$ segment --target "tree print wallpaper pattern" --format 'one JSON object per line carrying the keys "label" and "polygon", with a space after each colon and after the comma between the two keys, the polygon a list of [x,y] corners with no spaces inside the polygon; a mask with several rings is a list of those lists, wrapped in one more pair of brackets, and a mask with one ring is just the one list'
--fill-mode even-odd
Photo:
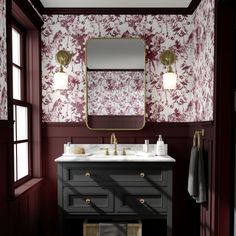
{"label": "tree print wallpaper pattern", "polygon": [[6,53],[6,13],[5,0],[0,0],[0,120],[7,120],[7,82]]}
{"label": "tree print wallpaper pattern", "polygon": [[[202,27],[208,26],[208,11],[211,11],[213,7],[213,0],[204,0],[202,4],[205,7],[199,7],[193,15],[92,15],[43,15],[44,24],[42,31],[42,70],[43,122],[85,122],[85,67],[85,47],[87,39],[94,37],[139,37],[145,40],[146,44],[146,54],[147,58],[146,65],[147,74],[146,93],[146,113],[147,121],[156,122],[188,122],[202,120],[212,120],[213,116],[213,111],[209,105],[205,111],[204,117],[199,113],[206,104],[212,104],[213,86],[204,96],[200,96],[203,90],[197,86],[206,82],[210,84],[213,83],[213,74],[209,75],[209,70],[205,68],[200,59],[200,56],[196,58],[196,33],[194,22],[203,20]],[[66,69],[69,75],[69,86],[68,90],[55,91],[53,88],[53,76],[59,67],[55,60],[55,55],[57,51],[65,48],[73,54],[72,61]],[[177,90],[164,90],[162,84],[162,75],[166,70],[160,62],[160,55],[162,51],[170,48],[177,54],[177,61],[174,67],[178,77],[177,86]],[[207,37],[208,48],[203,47],[200,55],[207,55],[211,58],[214,57],[214,41],[211,37]],[[212,26],[207,28],[206,33],[208,36],[214,34],[214,21]],[[205,76],[204,81],[201,75]],[[197,99],[193,97],[197,95]]]}
{"label": "tree print wallpaper pattern", "polygon": [[215,0],[203,0],[200,4],[195,12],[193,17],[194,31],[194,61],[195,63],[193,69],[194,88],[193,93],[193,100],[196,112],[195,113],[195,121],[202,121],[213,120],[213,108],[214,68],[214,41],[215,33],[214,35],[215,9]]}

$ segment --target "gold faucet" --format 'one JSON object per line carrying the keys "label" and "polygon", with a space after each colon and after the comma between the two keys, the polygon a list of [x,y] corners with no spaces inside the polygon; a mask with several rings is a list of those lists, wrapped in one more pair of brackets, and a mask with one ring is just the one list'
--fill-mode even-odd
{"label": "gold faucet", "polygon": [[114,144],[114,155],[117,155],[118,154],[117,149],[117,141],[114,131],[111,135],[110,139],[110,143],[113,144]]}

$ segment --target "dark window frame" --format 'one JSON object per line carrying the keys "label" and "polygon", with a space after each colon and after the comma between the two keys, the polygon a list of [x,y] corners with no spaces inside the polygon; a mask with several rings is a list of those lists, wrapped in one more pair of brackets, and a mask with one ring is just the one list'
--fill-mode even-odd
{"label": "dark window frame", "polygon": [[[27,108],[28,122],[28,138],[25,140],[13,140],[13,147],[15,144],[22,143],[28,143],[28,174],[25,176],[19,179],[17,179],[17,173],[16,176],[16,182],[14,177],[14,187],[17,187],[22,184],[26,182],[32,178],[32,161],[33,163],[32,156],[32,137],[31,133],[32,129],[32,121],[31,123],[32,117],[31,119],[32,113],[31,104],[27,102],[27,83],[26,72],[27,68],[26,61],[26,30],[15,20],[13,20],[12,23],[11,28],[17,31],[20,35],[20,65],[15,64],[12,59],[12,71],[14,66],[15,67],[19,69],[20,69],[20,73],[21,77],[20,84],[21,95],[20,100],[12,98],[12,102],[13,108],[11,109],[15,109],[15,114],[17,117],[17,113],[16,110],[17,106],[25,107]],[[16,167],[16,174],[18,170],[17,165],[17,160],[14,164],[14,170],[15,170]],[[15,131],[17,136],[17,123],[13,132],[14,133]],[[17,159],[18,153],[16,148],[16,159]],[[15,156],[15,152],[13,152],[14,157]],[[14,175],[15,175],[15,171],[14,171]],[[13,121],[16,122],[16,120]],[[13,80],[12,83],[13,85]]]}
{"label": "dark window frame", "polygon": [[[7,48],[7,75],[8,111],[8,120],[10,124],[10,130],[9,137],[11,141],[8,151],[9,158],[8,163],[9,170],[8,175],[8,199],[14,199],[26,190],[29,185],[31,180],[36,180],[34,181],[42,180],[43,176],[42,145],[42,123],[41,119],[42,115],[42,92],[40,88],[42,87],[41,74],[41,27],[43,26],[43,22],[41,18],[34,9],[30,2],[14,0],[12,1],[6,1],[6,16],[7,14],[6,23],[7,26],[6,31],[6,39],[8,47]],[[25,98],[31,105],[31,121],[32,127],[31,134],[32,146],[31,144],[32,161],[31,165],[32,171],[32,178],[28,181],[17,187],[15,187],[14,178],[14,157],[13,134],[13,110],[12,65],[12,29],[11,25],[13,24],[14,20],[20,24],[24,29],[26,33],[26,55],[25,62],[27,66],[27,70],[25,72],[27,81],[26,82],[27,94],[25,91]]]}

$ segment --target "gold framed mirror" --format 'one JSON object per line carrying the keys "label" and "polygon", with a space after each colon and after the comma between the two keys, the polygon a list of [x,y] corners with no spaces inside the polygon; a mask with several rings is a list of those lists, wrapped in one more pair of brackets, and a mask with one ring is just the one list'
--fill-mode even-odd
{"label": "gold framed mirror", "polygon": [[91,38],[86,43],[86,124],[89,129],[96,130],[138,130],[143,128],[145,124],[145,104],[146,82],[146,46],[144,41],[139,38]]}

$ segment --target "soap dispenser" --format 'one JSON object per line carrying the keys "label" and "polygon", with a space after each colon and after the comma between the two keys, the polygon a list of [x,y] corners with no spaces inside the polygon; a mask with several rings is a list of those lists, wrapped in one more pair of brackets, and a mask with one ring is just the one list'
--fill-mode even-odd
{"label": "soap dispenser", "polygon": [[69,142],[68,141],[66,145],[65,152],[67,154],[71,154],[71,143]]}
{"label": "soap dispenser", "polygon": [[162,135],[159,135],[159,137],[156,144],[156,155],[161,156],[165,155],[165,147],[164,143],[162,139]]}

